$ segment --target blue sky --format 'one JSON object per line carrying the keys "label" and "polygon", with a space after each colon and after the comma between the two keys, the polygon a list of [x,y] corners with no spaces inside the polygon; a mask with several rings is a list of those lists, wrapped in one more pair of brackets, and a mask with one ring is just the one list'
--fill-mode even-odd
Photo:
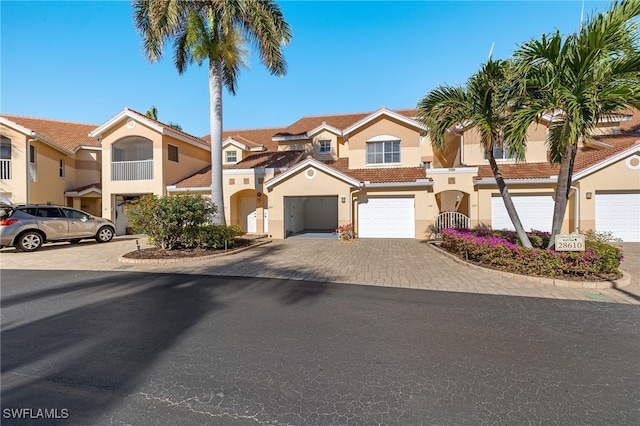
{"label": "blue sky", "polygon": [[[574,32],[579,26],[582,1],[354,1],[280,1],[283,12],[293,31],[293,40],[284,50],[289,70],[285,77],[272,77],[255,57],[250,57],[250,69],[241,72],[236,96],[224,95],[224,128],[233,129],[285,126],[306,115],[374,111],[383,105],[391,109],[412,108],[425,93],[441,84],[462,84],[487,58],[491,45],[495,43],[493,58],[507,59],[518,44],[556,29],[564,33]],[[182,77],[175,70],[171,45],[160,62],[149,64],[142,53],[141,40],[134,27],[130,1],[21,1],[1,0],[0,5],[0,112],[4,113],[88,123],[101,124],[126,107],[143,112],[156,105],[160,121],[179,123],[186,132],[201,136],[209,133],[207,67],[192,65]],[[585,15],[606,10],[607,2],[585,1]]]}

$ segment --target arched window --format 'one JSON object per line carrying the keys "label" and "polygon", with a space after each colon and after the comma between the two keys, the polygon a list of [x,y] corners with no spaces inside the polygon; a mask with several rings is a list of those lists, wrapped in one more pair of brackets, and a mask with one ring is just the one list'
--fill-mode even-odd
{"label": "arched window", "polygon": [[379,135],[366,141],[366,146],[367,164],[369,165],[384,164],[400,164],[400,139],[394,136],[388,135]]}
{"label": "arched window", "polygon": [[112,145],[112,162],[133,161],[153,160],[153,145],[152,141],[146,138],[138,136],[129,136],[119,140]]}

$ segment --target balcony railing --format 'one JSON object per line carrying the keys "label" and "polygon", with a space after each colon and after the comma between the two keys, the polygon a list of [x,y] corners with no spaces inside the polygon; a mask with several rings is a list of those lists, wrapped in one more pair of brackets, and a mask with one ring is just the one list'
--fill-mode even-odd
{"label": "balcony railing", "polygon": [[153,160],[143,160],[139,161],[128,161],[112,162],[111,167],[111,177],[112,181],[126,181],[149,180],[153,180]]}
{"label": "balcony railing", "polygon": [[9,159],[0,159],[0,180],[8,180],[12,178],[11,160]]}

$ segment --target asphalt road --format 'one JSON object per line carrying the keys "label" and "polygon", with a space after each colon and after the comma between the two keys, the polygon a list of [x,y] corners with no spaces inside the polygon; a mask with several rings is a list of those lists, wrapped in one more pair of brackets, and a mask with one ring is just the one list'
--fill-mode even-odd
{"label": "asphalt road", "polygon": [[[295,281],[129,272],[125,270],[108,272],[17,270],[1,270],[1,424],[259,425],[562,424],[640,424],[640,309],[635,305],[441,292]],[[40,415],[63,417],[57,420],[34,418]]]}

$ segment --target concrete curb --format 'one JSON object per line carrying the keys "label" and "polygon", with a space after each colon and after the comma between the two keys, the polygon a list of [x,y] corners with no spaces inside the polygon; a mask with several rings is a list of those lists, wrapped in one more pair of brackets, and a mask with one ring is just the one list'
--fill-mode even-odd
{"label": "concrete curb", "polygon": [[266,241],[260,242],[247,246],[211,255],[196,257],[161,259],[147,259],[127,258],[120,256],[117,258],[118,262],[128,264],[158,264],[181,263],[198,261],[211,259],[235,254],[273,242],[271,239]]}
{"label": "concrete curb", "polygon": [[500,277],[519,280],[533,284],[539,284],[564,288],[587,289],[607,289],[623,287],[629,285],[631,281],[631,275],[625,271],[621,270],[623,275],[620,279],[612,281],[571,281],[552,278],[522,275],[501,271],[483,267],[467,262],[439,247],[433,242],[429,242],[427,245],[458,263],[470,268],[483,271]]}

